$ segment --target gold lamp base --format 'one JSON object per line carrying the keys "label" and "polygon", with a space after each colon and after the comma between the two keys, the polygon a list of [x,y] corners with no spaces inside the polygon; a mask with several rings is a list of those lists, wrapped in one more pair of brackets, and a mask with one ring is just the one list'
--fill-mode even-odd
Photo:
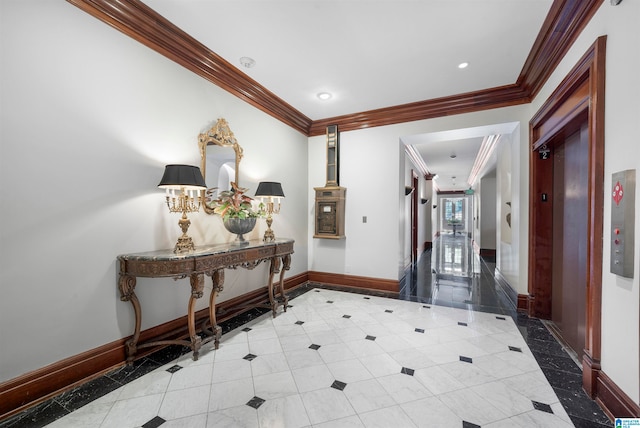
{"label": "gold lamp base", "polygon": [[176,244],[174,249],[174,253],[178,254],[191,252],[195,250],[195,246],[191,237],[189,236],[181,236],[178,240]]}
{"label": "gold lamp base", "polygon": [[263,239],[264,242],[272,242],[275,240],[275,236],[273,231],[271,227],[273,220],[270,214],[269,214],[266,220],[267,225],[268,227],[266,231],[265,232]]}
{"label": "gold lamp base", "polygon": [[[267,215],[266,222],[268,226],[263,238],[264,242],[271,242],[275,240],[275,235],[271,227],[273,221],[272,214],[280,212],[280,198],[284,198],[284,195],[280,182],[260,182],[256,193],[256,197],[260,197],[264,206],[264,210]],[[276,203],[273,202],[275,198]]]}
{"label": "gold lamp base", "polygon": [[191,222],[187,217],[187,212],[198,212],[202,201],[202,191],[206,189],[206,185],[202,174],[199,168],[191,165],[172,164],[166,166],[164,174],[158,187],[166,189],[166,203],[170,213],[178,213],[182,212],[182,216],[178,223],[182,231],[182,235],[179,238],[174,248],[174,253],[182,253],[194,251],[195,247],[192,238],[186,234]]}
{"label": "gold lamp base", "polygon": [[189,227],[191,222],[187,217],[184,211],[181,218],[179,221],[179,225],[183,233],[179,238],[174,248],[174,253],[178,254],[183,253],[191,252],[195,250],[195,246],[191,237],[187,235],[187,231]]}

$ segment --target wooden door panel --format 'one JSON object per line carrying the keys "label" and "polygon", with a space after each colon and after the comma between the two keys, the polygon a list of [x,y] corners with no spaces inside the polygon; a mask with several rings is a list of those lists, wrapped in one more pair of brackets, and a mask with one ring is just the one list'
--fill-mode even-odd
{"label": "wooden door panel", "polygon": [[555,149],[554,160],[553,257],[552,318],[562,333],[563,338],[581,358],[585,345],[585,324],[586,312],[587,250],[588,194],[588,145],[587,124],[583,123],[579,131],[567,137],[564,142]]}
{"label": "wooden door panel", "polygon": [[553,165],[553,194],[552,227],[553,231],[552,248],[552,254],[551,305],[551,319],[561,331],[564,331],[563,316],[563,290],[565,267],[564,237],[565,215],[564,211],[565,203],[565,148],[564,144],[560,144],[554,148]]}

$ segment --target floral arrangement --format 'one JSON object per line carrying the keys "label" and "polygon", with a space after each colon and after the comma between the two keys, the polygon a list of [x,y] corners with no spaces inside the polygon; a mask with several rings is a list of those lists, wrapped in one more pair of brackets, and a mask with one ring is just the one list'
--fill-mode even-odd
{"label": "floral arrangement", "polygon": [[219,192],[218,197],[214,199],[214,195],[218,188],[213,188],[207,189],[205,197],[205,204],[209,207],[213,209],[215,213],[220,215],[224,221],[233,218],[245,219],[250,218],[257,218],[265,215],[264,204],[261,202],[256,210],[253,205],[253,199],[245,194],[249,189],[238,187],[236,183],[231,182],[232,189]]}

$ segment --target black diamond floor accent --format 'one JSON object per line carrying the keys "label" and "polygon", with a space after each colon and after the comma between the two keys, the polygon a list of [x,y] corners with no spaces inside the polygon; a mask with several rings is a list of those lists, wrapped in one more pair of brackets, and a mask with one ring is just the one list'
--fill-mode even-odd
{"label": "black diamond floor accent", "polygon": [[532,400],[532,403],[535,409],[538,410],[549,413],[553,414],[554,413],[550,405],[542,403],[535,401]]}
{"label": "black diamond floor accent", "polygon": [[458,322],[458,325],[461,326],[467,326],[468,324],[464,322]]}
{"label": "black diamond floor accent", "polygon": [[313,344],[309,346],[309,348],[314,350],[318,350],[321,346],[316,344]]}
{"label": "black diamond floor accent", "polygon": [[459,356],[459,360],[462,362],[473,363],[472,358],[464,356]]}
{"label": "black diamond floor accent", "polygon": [[335,303],[333,301],[329,300],[325,303],[333,304],[331,303]]}
{"label": "black diamond floor accent", "polygon": [[257,358],[257,356],[253,354],[250,353],[245,356],[242,358],[248,361],[252,361],[253,359]]}
{"label": "black diamond floor accent", "polygon": [[501,320],[506,320],[506,319],[505,317],[497,316],[496,315],[496,319]]}
{"label": "black diamond floor accent", "polygon": [[465,428],[481,428],[481,426],[470,422],[464,421],[463,422],[462,427]]}
{"label": "black diamond floor accent", "polygon": [[509,346],[509,350],[517,352],[521,352],[522,354],[522,349],[518,347]]}
{"label": "black diamond floor accent", "polygon": [[393,310],[385,310],[386,313],[393,313]]}
{"label": "black diamond floor accent", "polygon": [[248,332],[252,330],[251,328],[247,327],[241,330],[244,332]]}
{"label": "black diamond floor accent", "polygon": [[304,324],[304,321],[296,321],[296,323],[294,324],[300,325]]}
{"label": "black diamond floor accent", "polygon": [[423,329],[417,328],[416,327],[415,332],[420,333],[425,333],[425,330]]}
{"label": "black diamond floor accent", "polygon": [[369,297],[364,297],[364,299],[368,300],[371,298]]}
{"label": "black diamond floor accent", "polygon": [[265,400],[259,397],[255,396],[245,404],[255,409],[258,409],[265,401]]}
{"label": "black diamond floor accent", "polygon": [[178,371],[183,368],[183,367],[179,365],[175,365],[165,370],[170,373],[174,373]]}
{"label": "black diamond floor accent", "polygon": [[424,305],[423,304],[423,308],[430,309],[431,307],[432,306]]}
{"label": "black diamond floor accent", "polygon": [[342,391],[346,388],[347,384],[343,382],[336,380],[335,380],[331,386],[333,388]]}
{"label": "black diamond floor accent", "polygon": [[343,315],[343,319],[344,318],[348,319],[352,317],[349,315]]}
{"label": "black diamond floor accent", "polygon": [[316,290],[318,289],[314,290],[314,292],[318,292],[319,294],[320,290]]}
{"label": "black diamond floor accent", "polygon": [[373,341],[377,338],[374,336],[367,335],[365,338],[365,339]]}
{"label": "black diamond floor accent", "polygon": [[142,428],[156,428],[160,426],[166,422],[167,421],[162,418],[157,416],[154,418],[142,425]]}
{"label": "black diamond floor accent", "polygon": [[416,370],[404,367],[401,369],[401,373],[404,374],[406,374],[412,376],[413,376],[415,371]]}

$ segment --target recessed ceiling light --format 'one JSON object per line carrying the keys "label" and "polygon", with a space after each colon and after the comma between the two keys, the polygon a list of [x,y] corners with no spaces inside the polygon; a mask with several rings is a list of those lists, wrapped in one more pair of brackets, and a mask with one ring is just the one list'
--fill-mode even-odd
{"label": "recessed ceiling light", "polygon": [[322,100],[327,100],[331,98],[332,98],[332,94],[331,94],[327,92],[321,92],[317,94],[317,97]]}
{"label": "recessed ceiling light", "polygon": [[466,68],[469,64],[470,63],[464,62],[463,62],[458,65],[458,68],[462,69]]}
{"label": "recessed ceiling light", "polygon": [[240,64],[246,68],[252,68],[255,64],[255,60],[249,57],[241,57],[239,60]]}

